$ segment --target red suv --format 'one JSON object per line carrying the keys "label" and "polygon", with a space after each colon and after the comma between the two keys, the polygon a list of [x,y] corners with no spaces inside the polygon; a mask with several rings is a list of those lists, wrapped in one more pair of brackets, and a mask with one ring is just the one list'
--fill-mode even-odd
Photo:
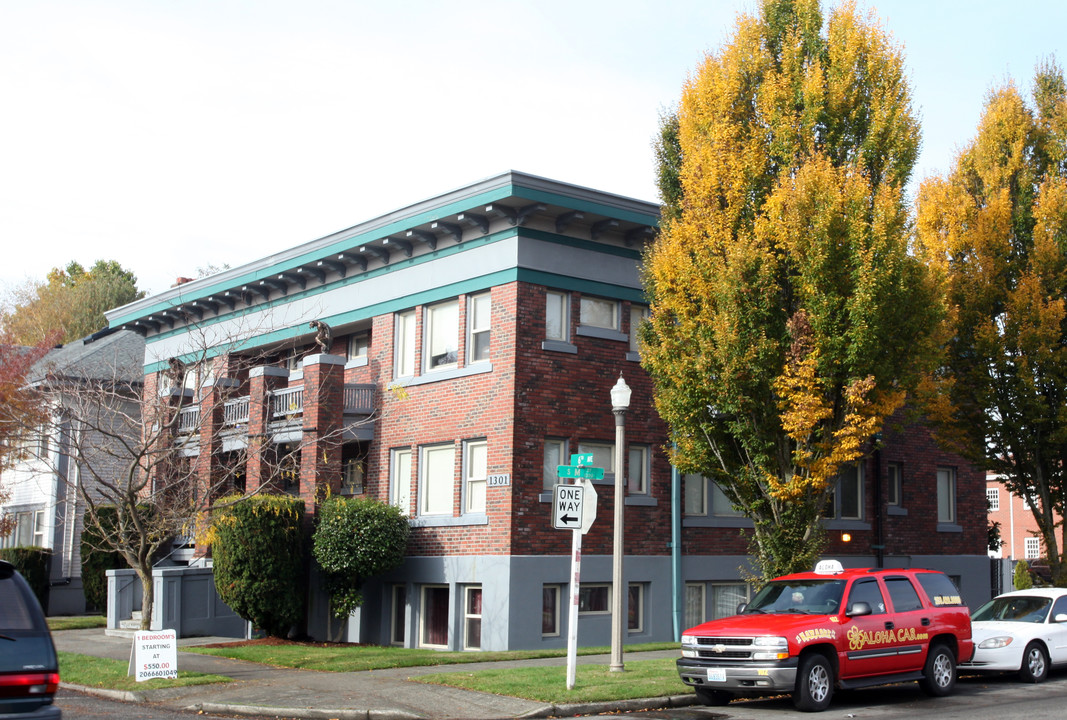
{"label": "red suv", "polygon": [[702,703],[721,706],[737,696],[791,693],[797,709],[819,712],[829,706],[835,688],[855,688],[917,679],[930,695],[947,695],[955,688],[957,663],[969,660],[973,653],[969,612],[952,581],[941,572],[915,569],[843,569],[838,561],[821,561],[814,572],[792,574],[775,579],[763,587],[748,604],[739,605],[737,615],[705,623],[684,632],[677,668],[682,680],[693,687]]}

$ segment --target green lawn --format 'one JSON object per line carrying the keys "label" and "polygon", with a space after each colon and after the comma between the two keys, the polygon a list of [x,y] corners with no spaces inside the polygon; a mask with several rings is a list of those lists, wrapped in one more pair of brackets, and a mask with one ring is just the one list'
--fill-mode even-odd
{"label": "green lawn", "polygon": [[413,680],[557,704],[622,700],[687,694],[693,692],[679,679],[673,658],[626,662],[624,672],[610,672],[607,664],[577,665],[575,687],[571,690],[566,689],[566,666],[489,669],[471,673],[453,672],[416,676]]}
{"label": "green lawn", "polygon": [[220,676],[179,670],[177,680],[154,679],[138,683],[134,677],[128,675],[128,661],[96,657],[76,653],[58,652],[61,682],[91,687],[128,691],[146,690],[226,682],[232,682],[231,678]]}
{"label": "green lawn", "polygon": [[[244,645],[225,647],[185,647],[183,651],[234,658],[274,666],[323,671],[349,672],[391,668],[444,665],[567,656],[565,650],[551,650],[491,652],[444,652],[431,650],[391,647],[324,644]],[[677,649],[677,643],[651,643],[627,646],[627,652]],[[606,647],[578,648],[578,655],[606,654],[611,650]]]}
{"label": "green lawn", "polygon": [[54,631],[78,629],[99,628],[106,627],[106,617],[102,615],[89,615],[85,616],[58,616],[46,618],[50,630]]}

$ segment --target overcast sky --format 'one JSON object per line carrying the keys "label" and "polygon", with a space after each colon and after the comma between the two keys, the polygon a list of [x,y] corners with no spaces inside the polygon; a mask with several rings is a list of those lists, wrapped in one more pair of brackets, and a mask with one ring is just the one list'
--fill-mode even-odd
{"label": "overcast sky", "polygon": [[[0,238],[3,244],[0,290],[43,276],[54,266],[112,258],[136,273],[141,287],[154,294],[207,265],[239,265],[511,169],[656,202],[651,146],[661,109],[676,103],[687,74],[731,33],[737,11],[754,8],[753,0],[692,0],[367,2],[306,0],[0,0]],[[1053,53],[1063,62],[1067,4],[1061,0],[884,0],[869,4],[904,48],[925,136],[916,178],[946,171],[958,147],[972,136],[988,90],[1012,77],[1028,94],[1035,62]]]}

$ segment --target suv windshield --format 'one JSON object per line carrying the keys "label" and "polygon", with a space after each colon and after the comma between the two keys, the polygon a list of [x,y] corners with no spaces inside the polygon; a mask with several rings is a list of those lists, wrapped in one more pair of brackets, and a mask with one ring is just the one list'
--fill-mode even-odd
{"label": "suv windshield", "polygon": [[843,580],[796,580],[792,581],[773,581],[762,588],[755,596],[745,609],[745,613],[789,613],[822,614],[836,613],[840,605],[845,584]]}
{"label": "suv windshield", "polygon": [[1033,596],[1010,596],[993,599],[978,609],[972,616],[972,621],[1006,621],[1040,623],[1044,622],[1049,610],[1051,602],[1048,598]]}

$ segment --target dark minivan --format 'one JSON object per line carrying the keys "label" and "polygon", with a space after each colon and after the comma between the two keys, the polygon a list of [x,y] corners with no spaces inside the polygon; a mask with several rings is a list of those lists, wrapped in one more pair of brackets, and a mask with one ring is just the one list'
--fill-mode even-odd
{"label": "dark minivan", "polygon": [[58,663],[53,641],[40,605],[28,584],[9,562],[0,560],[0,718],[17,720],[52,720],[61,718],[61,709],[53,703],[59,683]]}

